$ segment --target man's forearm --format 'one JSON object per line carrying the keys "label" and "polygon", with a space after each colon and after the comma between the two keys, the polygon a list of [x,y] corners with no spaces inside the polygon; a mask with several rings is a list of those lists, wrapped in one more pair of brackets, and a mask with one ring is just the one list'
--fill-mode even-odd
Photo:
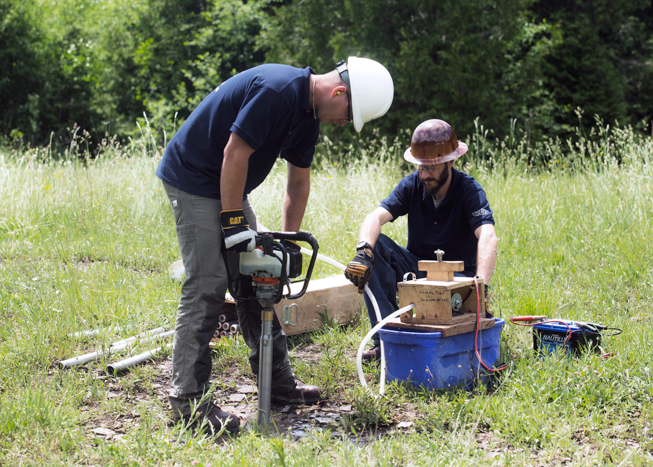
{"label": "man's forearm", "polygon": [[361,226],[358,239],[360,241],[364,241],[370,244],[373,248],[380,235],[381,231],[381,225],[377,218],[373,218],[371,219],[368,215]]}
{"label": "man's forearm", "polygon": [[282,219],[282,230],[292,232],[299,231],[305,211],[310,191],[310,168],[300,168],[288,163],[288,177],[285,194],[283,202]]}
{"label": "man's forearm", "polygon": [[489,284],[496,265],[496,253],[486,256],[481,255],[480,251],[477,260],[477,275],[483,278],[485,284]]}
{"label": "man's forearm", "polygon": [[489,226],[480,232],[478,237],[477,258],[477,267],[476,274],[483,278],[485,284],[489,284],[496,265],[497,256],[496,255],[496,250],[498,243],[498,239],[495,233],[493,226]]}
{"label": "man's forearm", "polygon": [[222,168],[220,187],[222,207],[223,210],[242,209],[243,205],[243,197],[248,168],[247,160],[243,162],[237,158],[230,159],[225,155]]}
{"label": "man's forearm", "polygon": [[370,246],[374,247],[381,233],[382,227],[384,224],[392,220],[392,216],[386,209],[379,207],[365,217],[360,229],[358,240],[368,242]]}
{"label": "man's forearm", "polygon": [[299,231],[301,226],[307,203],[310,191],[310,186],[301,186],[299,187],[288,187],[285,194],[282,215],[282,230],[285,231],[292,232]]}

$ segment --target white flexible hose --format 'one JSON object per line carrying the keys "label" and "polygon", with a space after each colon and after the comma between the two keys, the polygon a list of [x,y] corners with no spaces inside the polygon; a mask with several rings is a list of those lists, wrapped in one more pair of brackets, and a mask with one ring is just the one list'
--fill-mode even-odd
{"label": "white flexible hose", "polygon": [[[380,340],[381,365],[380,386],[380,395],[384,394],[385,388],[385,374],[386,364],[384,348],[384,342]],[[366,284],[364,289],[368,296],[373,306],[376,318],[378,323],[382,321],[382,319],[377,301],[369,288],[367,284]],[[362,367],[362,363],[359,372],[359,378],[363,378]],[[362,352],[359,347],[359,354],[362,359]],[[364,341],[365,345],[368,341]],[[366,384],[363,385],[365,388]]]}
{"label": "white flexible hose", "polygon": [[[368,296],[372,304],[377,321],[377,325],[366,335],[359,347],[357,358],[357,368],[359,378],[363,387],[367,387],[367,383],[364,377],[362,366],[362,353],[365,346],[373,335],[388,321],[413,308],[414,304],[409,305],[393,313],[386,318],[382,320],[377,301],[367,285],[366,284],[364,289]],[[380,394],[383,395],[385,390],[385,377],[386,365],[384,347],[383,341],[380,341],[381,357]],[[344,272],[346,268],[346,266],[330,258],[318,253],[317,258],[334,266]],[[312,256],[313,251],[301,246],[300,251],[307,256]],[[268,231],[270,230],[258,222],[258,231]]]}
{"label": "white flexible hose", "polygon": [[[373,294],[366,284],[364,289],[368,296],[373,306],[374,312],[377,319],[377,324],[368,334],[364,339],[359,347],[357,358],[357,369],[359,378],[363,387],[367,387],[367,383],[364,377],[362,366],[362,353],[365,346],[373,335],[388,321],[413,308],[413,304],[396,311],[386,318],[382,320],[377,301]],[[385,380],[386,364],[384,348],[384,343],[380,340],[381,361],[380,387],[379,392],[382,396],[385,391]],[[318,253],[317,258],[330,264],[338,268],[345,272],[346,266],[330,258]],[[312,251],[301,246],[301,252],[308,256],[312,256]]]}
{"label": "white flexible hose", "polygon": [[[318,253],[317,255],[317,259],[319,259],[328,263],[336,267],[342,271],[346,270],[346,266],[345,266],[337,261]],[[301,252],[310,257],[313,253],[313,251],[303,247],[301,247],[300,250]]]}
{"label": "white flexible hose", "polygon": [[[357,368],[360,381],[363,387],[368,387],[362,371],[362,356],[365,346],[374,334],[389,321],[408,311],[409,310],[414,308],[414,304],[411,304],[394,312],[384,319],[377,323],[368,333],[360,344],[357,355]],[[380,395],[384,394],[385,370],[385,362],[383,348],[383,342],[381,342],[382,346],[382,357],[381,380]]]}

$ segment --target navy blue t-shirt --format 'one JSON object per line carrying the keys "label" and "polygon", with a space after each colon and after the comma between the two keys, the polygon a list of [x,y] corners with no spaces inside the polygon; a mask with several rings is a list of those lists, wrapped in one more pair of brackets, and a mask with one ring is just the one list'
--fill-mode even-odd
{"label": "navy blue t-shirt", "polygon": [[445,253],[442,260],[453,261],[464,261],[465,275],[474,276],[476,272],[477,240],[474,231],[483,224],[494,224],[493,214],[484,191],[480,184],[472,177],[462,172],[452,169],[451,185],[447,194],[438,208],[434,208],[433,197],[425,195],[418,171],[406,176],[386,199],[379,205],[389,211],[394,220],[399,217],[408,214],[408,235],[407,250],[422,259],[429,260],[437,259],[434,251],[441,248]]}
{"label": "navy blue t-shirt", "polygon": [[265,180],[279,155],[292,164],[300,168],[310,168],[320,128],[319,120],[315,120],[310,102],[310,67],[302,69],[276,64],[265,64],[245,71],[225,81],[206,97],[192,113],[168,144],[156,175],[171,186],[196,195],[220,200],[220,180],[223,152],[231,133],[235,133],[254,149],[249,161],[247,178],[244,191],[245,197]]}

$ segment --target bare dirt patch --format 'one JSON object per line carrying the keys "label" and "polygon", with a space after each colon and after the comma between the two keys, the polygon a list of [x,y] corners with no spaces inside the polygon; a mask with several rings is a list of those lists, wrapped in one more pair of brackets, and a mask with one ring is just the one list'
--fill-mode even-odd
{"label": "bare dirt patch", "polygon": [[[89,413],[89,421],[83,430],[105,440],[119,440],[142,423],[138,404],[160,404],[165,410],[169,425],[172,426],[172,414],[168,405],[168,395],[172,392],[171,377],[172,368],[170,356],[164,360],[147,363],[150,377],[147,382],[135,383],[132,379],[132,374],[128,371],[114,377],[98,372],[98,378],[105,380],[106,396],[112,404],[120,408],[113,413],[98,412],[99,403],[89,401],[83,409]],[[273,430],[297,440],[307,436],[311,430],[330,430],[335,435],[339,433],[351,437],[351,432],[346,429],[349,418],[353,416],[354,410],[351,401],[335,400],[326,400],[312,406],[277,405],[273,404],[271,415]],[[213,380],[220,381],[214,394],[214,402],[224,410],[241,418],[241,426],[246,428],[255,421],[258,401],[256,384],[252,377],[241,375],[237,361],[227,365],[214,365]],[[359,443],[413,428],[416,415],[413,410],[402,411],[397,427],[389,426],[379,427],[371,432],[360,433],[355,442]],[[307,361],[317,361],[316,344],[311,344],[300,350],[295,349],[295,355]]]}

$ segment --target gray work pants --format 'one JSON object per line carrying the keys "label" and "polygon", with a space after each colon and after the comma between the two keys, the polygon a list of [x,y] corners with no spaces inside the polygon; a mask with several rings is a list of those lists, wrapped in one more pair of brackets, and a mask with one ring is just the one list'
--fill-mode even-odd
{"label": "gray work pants", "polygon": [[[227,273],[222,254],[223,235],[220,222],[221,201],[193,195],[173,187],[163,182],[164,187],[171,203],[176,224],[176,231],[186,276],[177,313],[172,356],[172,379],[173,391],[169,399],[176,417],[190,414],[190,403],[199,400],[208,389],[212,365],[209,344],[218,325],[228,283]],[[240,328],[246,343],[250,348],[250,364],[254,373],[258,376],[259,350],[259,341],[261,333],[261,307],[256,299],[236,303]],[[286,337],[275,314],[273,324],[273,364],[272,373],[273,387],[294,377],[288,357]],[[256,215],[246,199],[243,205],[245,215],[252,229],[256,227]],[[240,291],[240,295],[254,293],[251,289]]]}

